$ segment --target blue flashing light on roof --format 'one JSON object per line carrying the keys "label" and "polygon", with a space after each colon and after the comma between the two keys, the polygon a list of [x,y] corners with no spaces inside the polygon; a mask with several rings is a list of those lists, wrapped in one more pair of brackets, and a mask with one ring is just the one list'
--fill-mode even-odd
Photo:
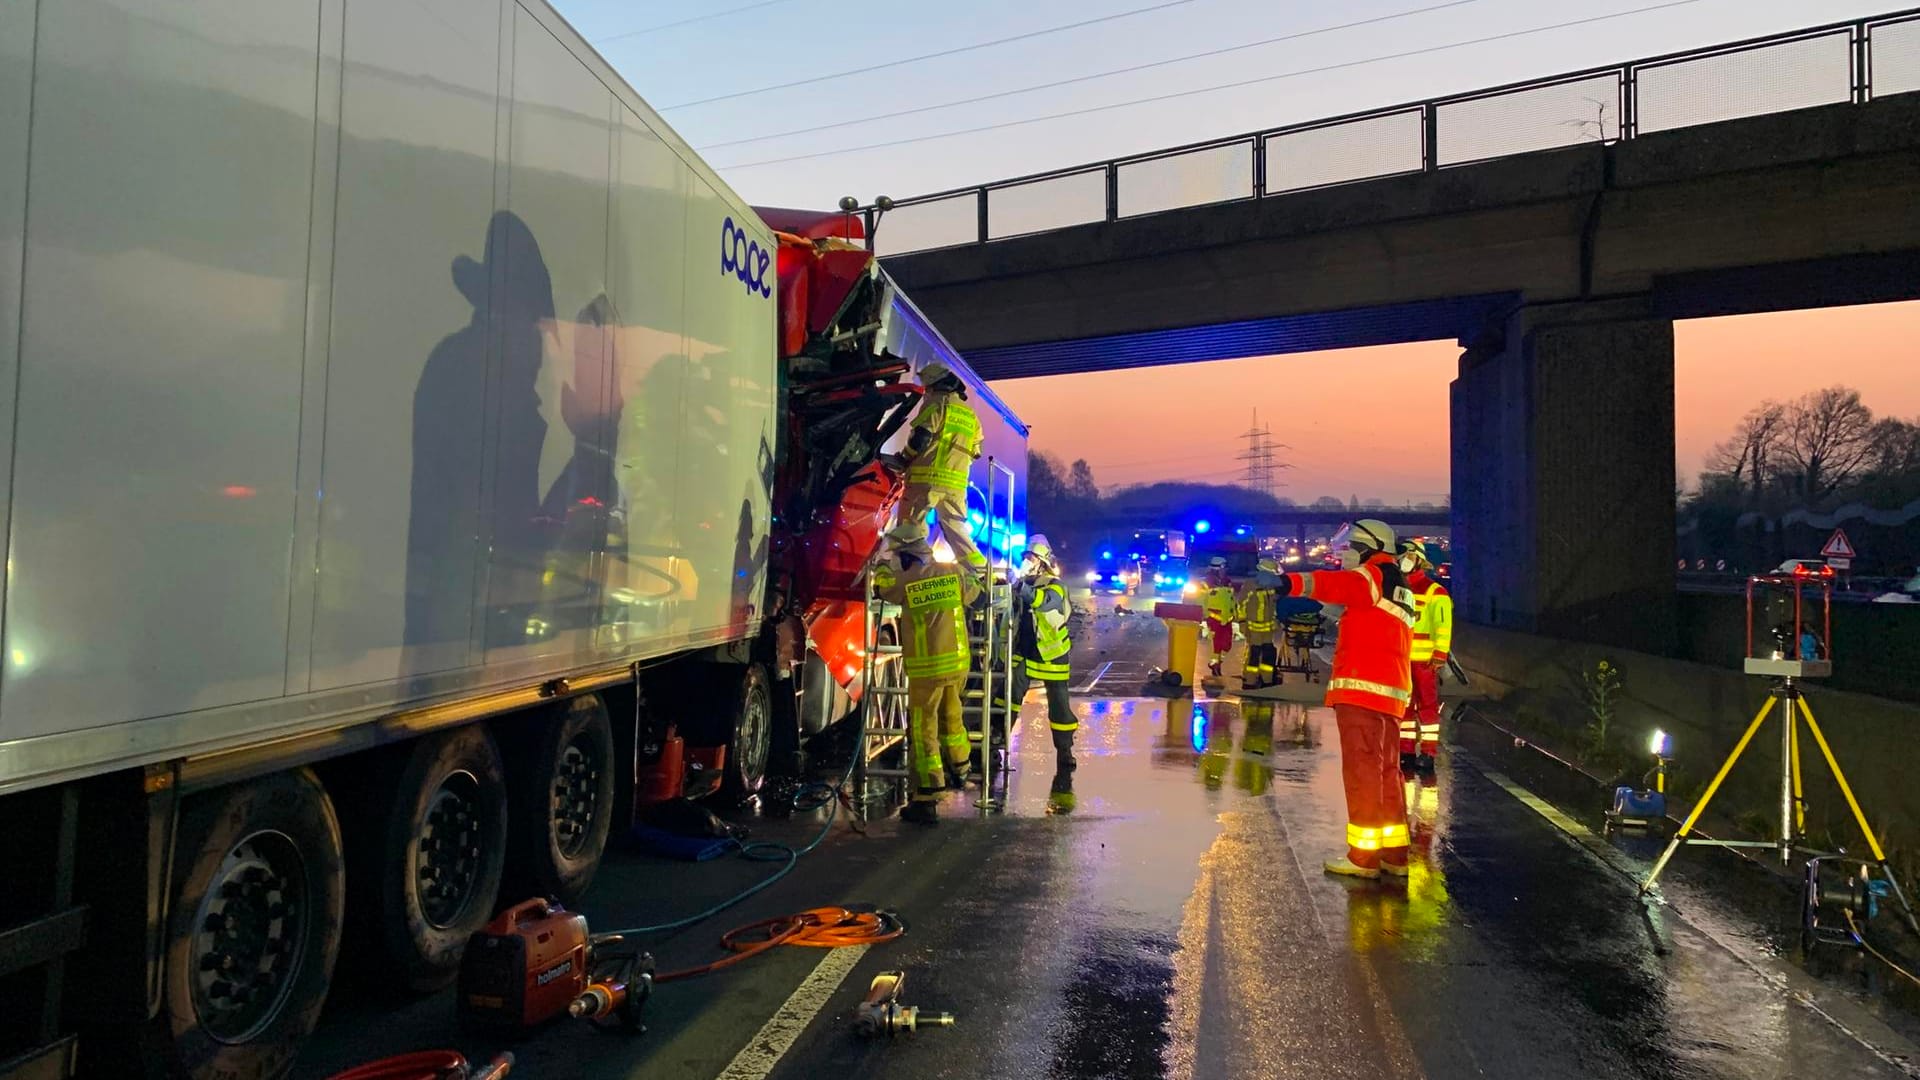
{"label": "blue flashing light on roof", "polygon": [[1244,526],[1237,527],[1235,531],[1237,536],[1246,536],[1249,530]]}
{"label": "blue flashing light on roof", "polygon": [[1211,528],[1211,524],[1209,520],[1205,519],[1201,519],[1195,522],[1194,531],[1199,534],[1205,534],[1209,532]]}
{"label": "blue flashing light on roof", "polygon": [[1109,550],[1102,552],[1102,559],[1109,559],[1113,557],[1113,553]]}

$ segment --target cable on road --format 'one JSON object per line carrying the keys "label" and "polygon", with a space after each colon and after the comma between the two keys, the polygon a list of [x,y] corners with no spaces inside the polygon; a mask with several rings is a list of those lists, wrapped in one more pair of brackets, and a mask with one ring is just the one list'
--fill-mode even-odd
{"label": "cable on road", "polygon": [[698,913],[666,923],[609,931],[595,936],[636,936],[669,932],[698,924],[750,898],[781,880],[793,870],[800,858],[814,850],[824,841],[836,819],[841,806],[851,804],[846,789],[861,750],[856,744],[846,770],[838,781],[832,784],[816,781],[801,787],[794,797],[795,809],[803,811],[827,807],[827,814],[819,829],[807,843],[797,848],[779,841],[750,841],[738,846],[739,854],[750,861],[783,862],[782,866],[766,878],[734,895]]}
{"label": "cable on road", "polygon": [[502,1054],[478,1072],[470,1071],[467,1059],[457,1051],[438,1050],[408,1053],[377,1060],[334,1075],[329,1080],[484,1080],[490,1080],[507,1075],[513,1063],[511,1054]]}
{"label": "cable on road", "polygon": [[1856,924],[1851,911],[1846,909],[1843,913],[1851,935],[1859,946],[1892,970],[1916,985],[1920,985],[1920,978],[1915,975],[1904,967],[1876,949],[1866,939],[1864,934]]}
{"label": "cable on road", "polygon": [[1667,0],[1665,2],[1609,13],[1353,60],[1195,88],[967,128],[761,160],[720,165],[720,170],[747,169],[920,143],[994,131],[1195,96],[1412,57],[1431,54],[1464,47],[1519,38],[1550,31],[1598,23],[1634,15],[1692,5],[1702,0]]}
{"label": "cable on road", "polygon": [[875,945],[896,939],[904,933],[904,926],[894,914],[882,911],[859,911],[837,907],[819,907],[795,914],[771,918],[732,929],[721,936],[719,946],[730,954],[706,964],[656,975],[653,982],[659,984],[705,975],[731,966],[781,946],[832,948]]}

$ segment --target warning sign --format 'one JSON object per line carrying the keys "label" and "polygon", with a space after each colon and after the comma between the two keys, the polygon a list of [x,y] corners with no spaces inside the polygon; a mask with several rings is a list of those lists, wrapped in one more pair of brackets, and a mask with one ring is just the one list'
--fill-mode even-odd
{"label": "warning sign", "polygon": [[1831,559],[1850,559],[1856,556],[1856,552],[1843,530],[1837,528],[1821,550],[1821,554]]}

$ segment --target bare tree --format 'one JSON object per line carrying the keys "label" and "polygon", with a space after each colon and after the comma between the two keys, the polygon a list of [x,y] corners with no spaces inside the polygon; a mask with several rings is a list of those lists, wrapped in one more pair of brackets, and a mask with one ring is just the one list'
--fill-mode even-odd
{"label": "bare tree", "polygon": [[1705,461],[1707,473],[1728,477],[1735,490],[1748,491],[1750,503],[1758,503],[1770,478],[1786,425],[1787,407],[1767,400],[1746,414],[1732,437],[1716,446]]}
{"label": "bare tree", "polygon": [[1067,486],[1067,493],[1071,498],[1091,502],[1099,499],[1099,491],[1092,474],[1090,466],[1085,459],[1077,459],[1071,464]]}
{"label": "bare tree", "polygon": [[1872,471],[1886,477],[1900,477],[1920,472],[1920,420],[1911,423],[1888,417],[1874,424],[1871,433],[1873,449]]}
{"label": "bare tree", "polygon": [[1785,411],[1783,435],[1777,453],[1779,475],[1810,504],[1824,498],[1859,475],[1873,460],[1875,451],[1873,414],[1861,401],[1859,392],[1839,385],[1807,394],[1791,403]]}

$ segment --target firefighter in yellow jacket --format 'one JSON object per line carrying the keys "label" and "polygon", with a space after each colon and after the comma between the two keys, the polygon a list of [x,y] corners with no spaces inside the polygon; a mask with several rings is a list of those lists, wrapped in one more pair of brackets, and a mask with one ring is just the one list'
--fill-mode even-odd
{"label": "firefighter in yellow jacket", "polygon": [[983,437],[978,417],[966,402],[966,388],[958,376],[938,361],[926,365],[919,374],[926,394],[910,428],[905,454],[906,484],[890,541],[895,549],[908,548],[928,538],[928,512],[933,512],[950,549],[975,575],[984,578],[989,562],[974,541],[967,515],[966,496],[970,469],[981,453]]}
{"label": "firefighter in yellow jacket", "polygon": [[1247,652],[1241,680],[1242,689],[1255,689],[1279,685],[1280,681],[1277,671],[1277,649],[1275,643],[1277,598],[1273,585],[1262,587],[1261,580],[1272,581],[1279,574],[1279,565],[1276,559],[1268,557],[1259,561],[1257,578],[1240,598],[1236,613],[1237,620],[1242,624],[1247,642]]}
{"label": "firefighter in yellow jacket", "polygon": [[1016,610],[1021,611],[1021,621],[1016,633],[1015,652],[1019,662],[1014,674],[1014,710],[1017,719],[1019,705],[1031,683],[1040,682],[1045,690],[1050,732],[1056,752],[1056,772],[1066,773],[1078,766],[1071,749],[1079,726],[1069,692],[1071,638],[1070,633],[1071,603],[1047,537],[1035,533],[1023,559],[1023,576],[1016,588]]}
{"label": "firefighter in yellow jacket", "polygon": [[901,630],[902,658],[907,679],[910,714],[909,750],[915,788],[901,819],[927,825],[937,824],[936,803],[947,785],[949,768],[958,783],[965,783],[971,748],[963,720],[962,695],[972,660],[965,610],[982,596],[980,586],[954,566],[935,563],[924,541],[896,552],[897,565],[882,562],[873,569],[875,595],[902,607]]}
{"label": "firefighter in yellow jacket", "polygon": [[1414,603],[1415,621],[1412,628],[1410,662],[1412,689],[1410,705],[1400,722],[1400,752],[1402,769],[1433,770],[1439,743],[1441,716],[1439,693],[1439,673],[1448,663],[1451,645],[1452,605],[1449,593],[1437,580],[1432,549],[1415,539],[1401,543],[1401,565],[1407,568],[1407,582]]}
{"label": "firefighter in yellow jacket", "polygon": [[1211,649],[1208,673],[1214,678],[1222,677],[1224,659],[1231,650],[1233,642],[1233,626],[1238,606],[1237,598],[1224,557],[1217,556],[1211,559],[1206,574],[1202,602]]}

